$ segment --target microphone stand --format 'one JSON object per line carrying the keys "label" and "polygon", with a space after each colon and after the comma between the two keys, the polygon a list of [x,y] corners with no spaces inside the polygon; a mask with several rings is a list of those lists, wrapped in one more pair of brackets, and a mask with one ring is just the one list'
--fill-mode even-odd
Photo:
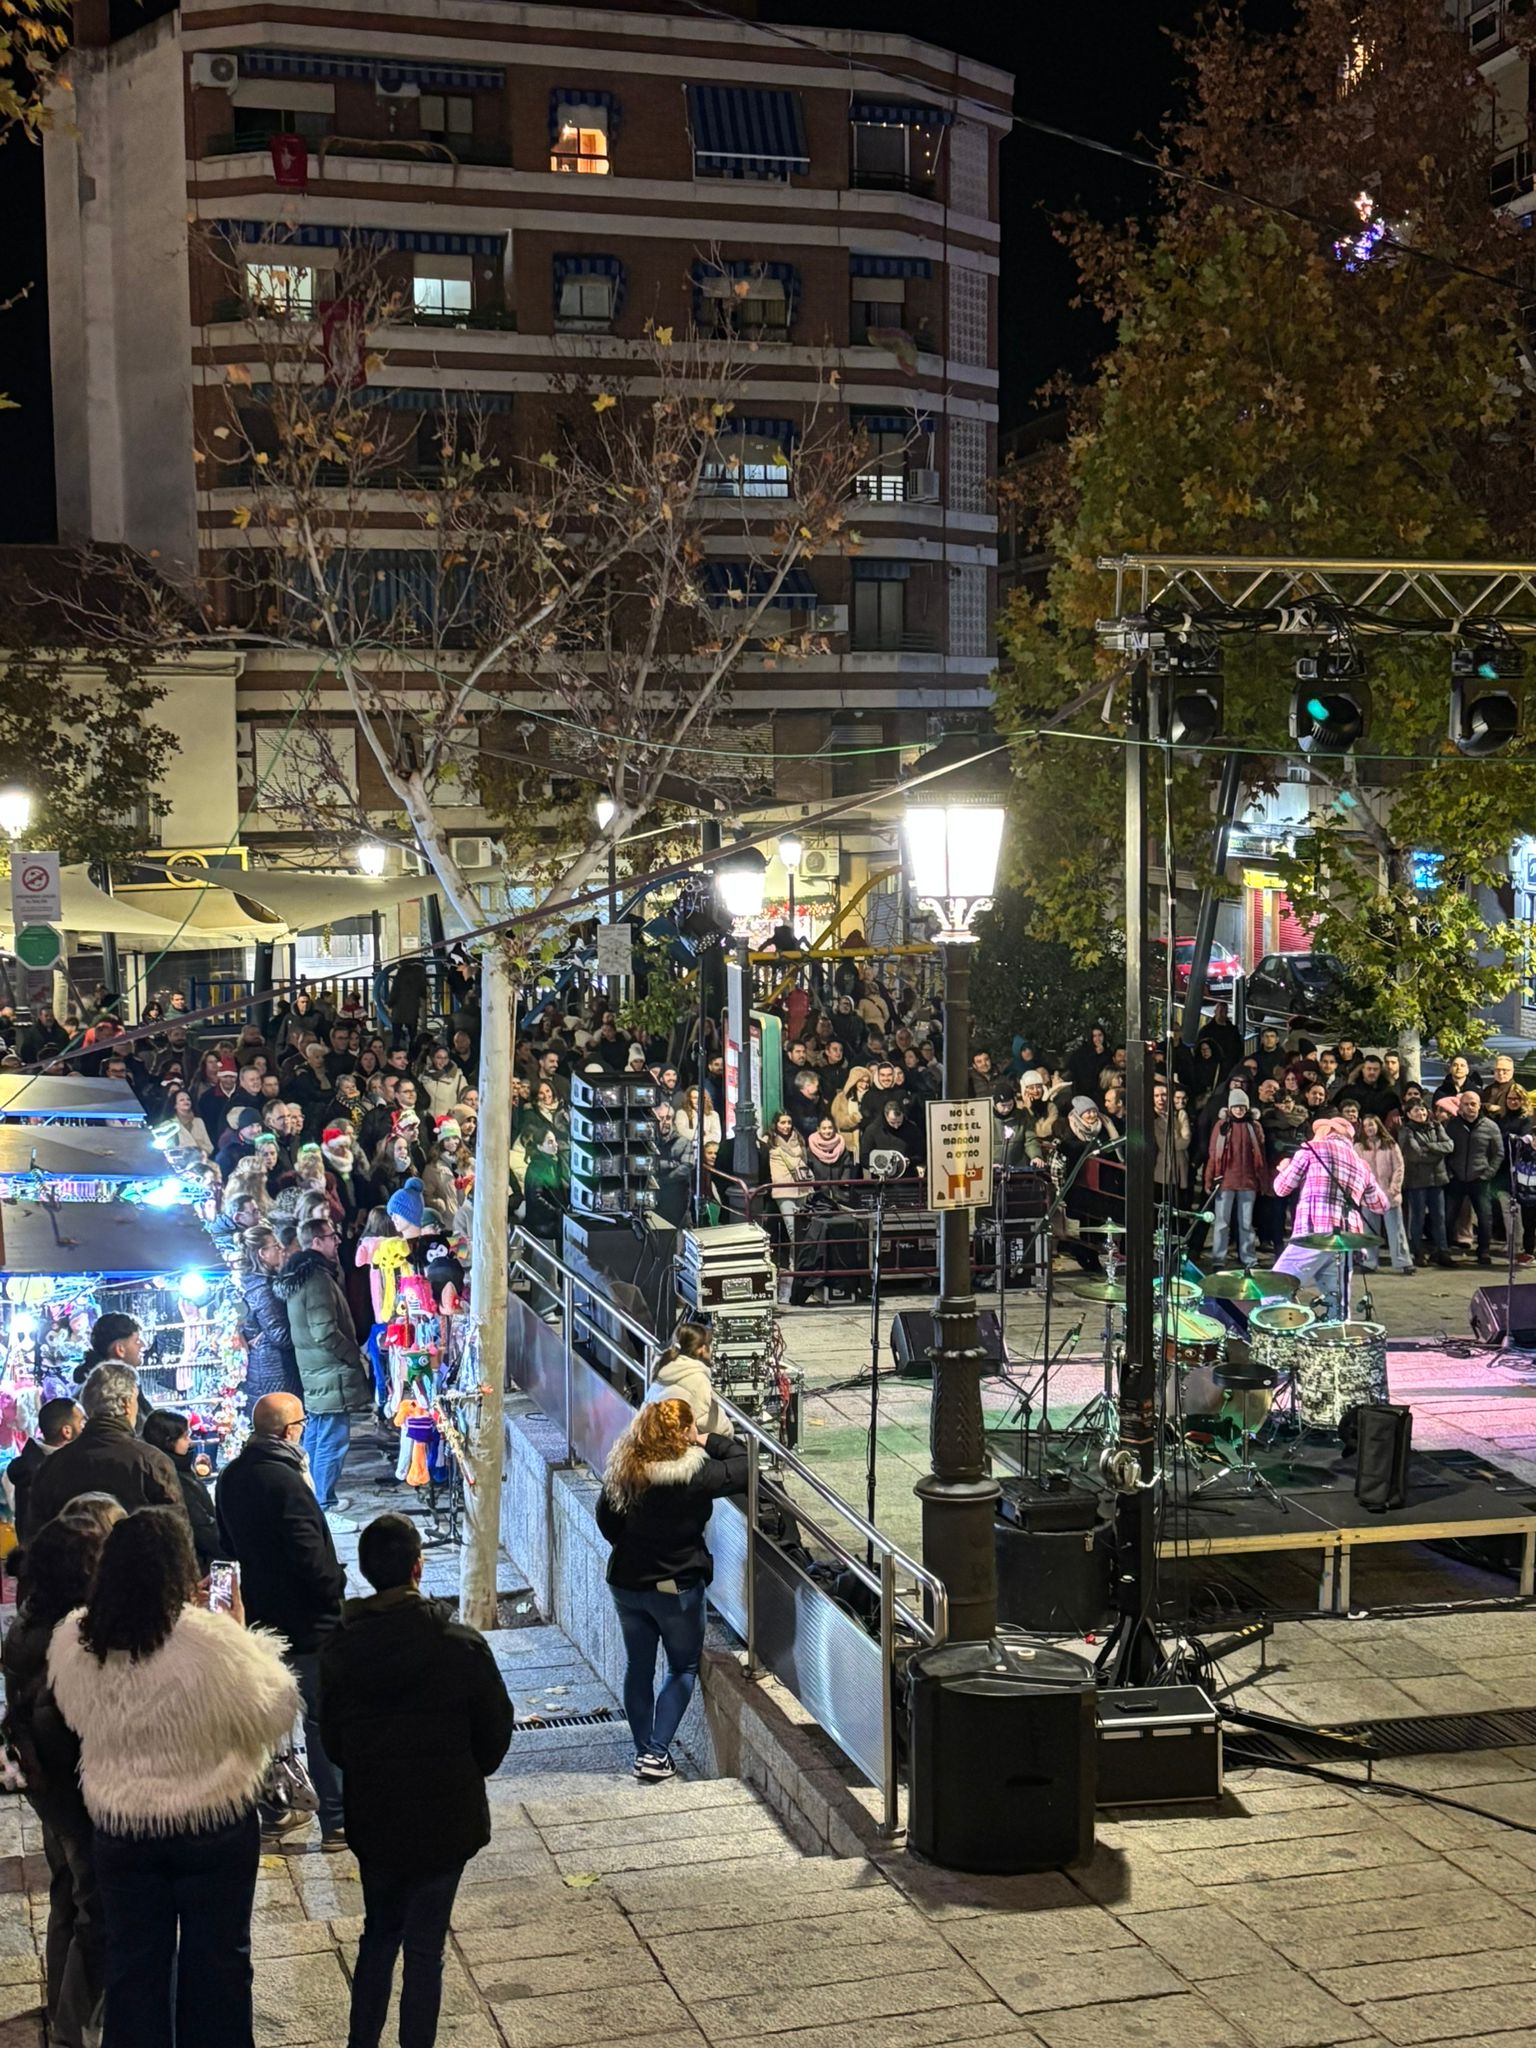
{"label": "microphone stand", "polygon": [[[876,1527],[877,1477],[877,1439],[879,1404],[880,1366],[881,1253],[886,1192],[889,1181],[906,1168],[908,1162],[902,1155],[891,1153],[884,1156],[899,1163],[895,1170],[876,1174],[876,1184],[871,1266],[871,1317],[870,1402],[866,1452],[866,1498],[867,1520],[872,1530]],[[874,1540],[872,1536],[866,1543],[866,1564],[872,1570],[875,1564]],[[873,1152],[870,1161],[871,1172],[876,1171]]]}

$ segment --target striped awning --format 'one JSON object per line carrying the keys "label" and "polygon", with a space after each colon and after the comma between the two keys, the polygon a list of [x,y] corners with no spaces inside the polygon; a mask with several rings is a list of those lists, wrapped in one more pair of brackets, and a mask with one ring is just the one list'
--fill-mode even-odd
{"label": "striped awning", "polygon": [[[324,563],[324,588],[347,604],[356,616],[417,630],[429,630],[446,625],[468,621],[476,580],[468,565],[443,566],[431,550],[387,549],[339,550]],[[284,565],[284,575],[292,593],[289,602],[301,613],[316,602],[316,585],[305,565],[295,562]]]}
{"label": "striped awning", "polygon": [[[715,608],[727,608],[761,600],[773,583],[775,571],[771,565],[743,562],[708,561],[704,566],[703,579],[707,600]],[[773,608],[792,609],[814,609],[821,601],[813,585],[808,571],[798,565],[787,570],[772,602]]]}
{"label": "striped awning", "polygon": [[562,125],[568,120],[575,120],[575,125],[582,125],[578,118],[582,110],[588,108],[599,110],[606,115],[607,132],[610,140],[617,134],[622,114],[621,103],[614,94],[582,86],[553,87],[549,102],[549,129],[551,144],[558,139]]}
{"label": "striped awning", "polygon": [[505,83],[505,71],[483,67],[418,64],[392,59],[288,51],[246,50],[238,53],[240,72],[248,76],[333,80],[374,81],[387,86],[410,83],[431,91],[501,90]]}
{"label": "striped awning", "polygon": [[613,299],[612,312],[616,317],[622,309],[625,295],[626,271],[624,263],[615,255],[579,252],[554,255],[552,259],[553,283],[555,308],[558,315],[561,285],[569,279],[602,277],[613,282]]}
{"label": "striped awning", "polygon": [[894,103],[855,95],[851,100],[849,117],[851,121],[871,124],[928,127],[941,127],[951,125],[955,116],[950,112],[932,105],[909,103]]}
{"label": "striped awning", "polygon": [[740,435],[774,443],[786,448],[795,441],[797,430],[794,423],[787,419],[732,414],[720,422],[718,431],[722,435]]}
{"label": "striped awning", "polygon": [[809,171],[809,158],[799,94],[785,90],[690,85],[686,87],[689,123],[694,145],[696,175],[738,178],[786,179]]}
{"label": "striped awning", "polygon": [[424,230],[384,229],[353,226],[245,220],[217,222],[215,231],[233,245],[269,244],[302,247],[392,249],[430,254],[502,255],[505,248],[505,234],[487,235]]}
{"label": "striped awning", "polygon": [[794,327],[800,291],[800,273],[794,265],[753,259],[730,259],[722,262],[697,262],[693,267],[693,297],[696,322],[702,317],[709,294],[705,286],[717,280],[762,280],[778,282],[782,286],[786,308],[786,325]]}
{"label": "striped awning", "polygon": [[367,389],[367,402],[388,410],[506,414],[513,410],[513,394],[505,391],[491,392],[393,386]]}
{"label": "striped awning", "polygon": [[854,408],[851,417],[855,430],[868,434],[910,434],[914,432],[932,435],[935,425],[933,415],[918,413],[891,413],[864,411]]}
{"label": "striped awning", "polygon": [[932,262],[927,259],[879,254],[851,252],[849,259],[850,276],[856,277],[901,278],[929,278],[932,274]]}
{"label": "striped awning", "polygon": [[895,558],[876,558],[856,557],[853,563],[854,581],[904,581],[909,579],[912,564],[907,560]]}

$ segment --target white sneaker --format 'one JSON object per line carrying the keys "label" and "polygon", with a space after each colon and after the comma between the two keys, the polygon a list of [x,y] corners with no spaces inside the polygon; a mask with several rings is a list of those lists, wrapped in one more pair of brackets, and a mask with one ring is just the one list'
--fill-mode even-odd
{"label": "white sneaker", "polygon": [[347,1534],[356,1533],[359,1527],[358,1522],[329,1509],[325,1514],[325,1518],[332,1533]]}

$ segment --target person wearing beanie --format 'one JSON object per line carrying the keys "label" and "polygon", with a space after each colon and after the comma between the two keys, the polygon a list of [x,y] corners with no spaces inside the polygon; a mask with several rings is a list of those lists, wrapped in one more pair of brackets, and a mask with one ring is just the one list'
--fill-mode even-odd
{"label": "person wearing beanie", "polygon": [[1239,1088],[1229,1093],[1226,1110],[1221,1111],[1209,1143],[1205,1173],[1205,1190],[1215,1195],[1211,1256],[1218,1267],[1226,1262],[1233,1217],[1237,1216],[1240,1260],[1245,1269],[1253,1266],[1259,1250],[1254,1216],[1258,1197],[1271,1191],[1264,1134],[1260,1125],[1252,1118],[1249,1095]]}
{"label": "person wearing beanie", "polygon": [[426,1206],[421,1182],[414,1178],[397,1189],[386,1204],[386,1211],[402,1235],[414,1234],[422,1228]]}

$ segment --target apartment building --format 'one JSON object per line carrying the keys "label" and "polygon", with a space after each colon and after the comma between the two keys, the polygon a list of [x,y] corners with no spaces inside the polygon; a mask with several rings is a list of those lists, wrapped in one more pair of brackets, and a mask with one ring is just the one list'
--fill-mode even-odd
{"label": "apartment building", "polygon": [[[997,529],[988,489],[997,438],[998,148],[1009,127],[1012,81],[1003,73],[903,36],[773,26],[737,14],[452,0],[197,0],[115,42],[91,40],[96,0],[84,0],[71,115],[45,138],[60,533],[155,548],[162,564],[212,566],[228,543],[239,484],[192,460],[200,422],[251,340],[242,295],[282,293],[296,310],[322,307],[344,251],[364,234],[397,281],[403,311],[381,343],[380,402],[430,425],[446,407],[470,402],[512,440],[572,364],[622,367],[649,321],[706,331],[727,315],[759,342],[750,428],[764,440],[792,433],[830,358],[840,398],[885,455],[858,509],[862,555],[818,558],[793,594],[829,633],[828,652],[790,670],[743,671],[733,713],[781,763],[780,795],[800,802],[848,792],[850,748],[913,743],[989,702]],[[254,791],[269,730],[286,718],[295,682],[281,659],[250,650],[240,680],[241,786]],[[392,536],[387,505],[373,518],[382,570],[409,575],[407,520]],[[367,802],[370,767],[338,720],[336,754]],[[210,236],[229,260],[208,262]]]}

